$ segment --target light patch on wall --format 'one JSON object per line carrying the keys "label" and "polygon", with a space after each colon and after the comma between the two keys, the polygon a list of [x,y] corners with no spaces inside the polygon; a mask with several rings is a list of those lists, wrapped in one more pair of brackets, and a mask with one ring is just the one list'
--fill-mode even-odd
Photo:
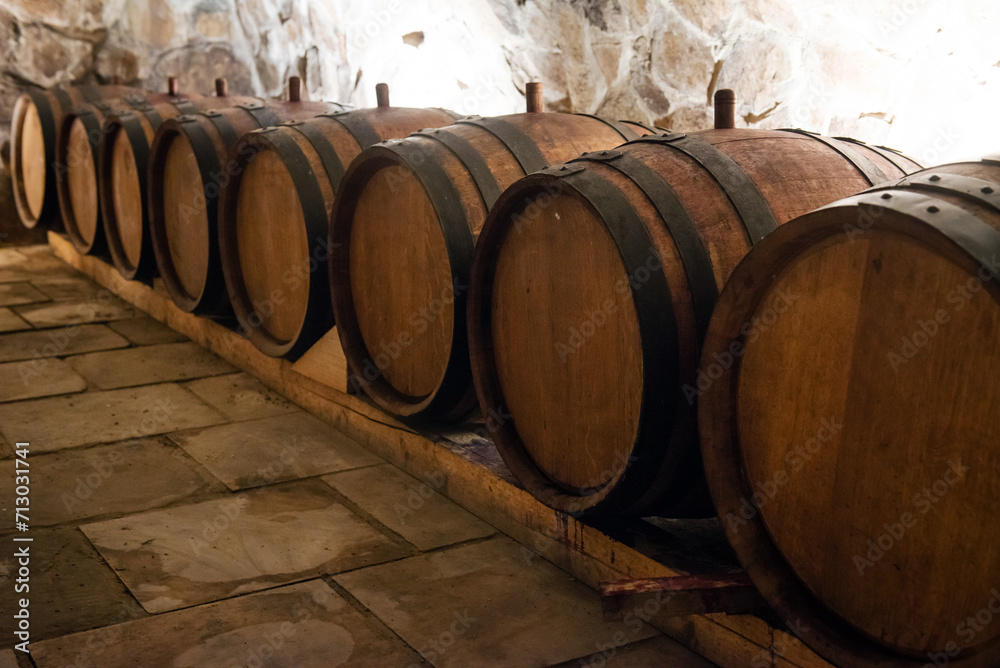
{"label": "light patch on wall", "polygon": [[473,10],[469,5],[436,1],[406,2],[399,0],[372,0],[363,11],[352,12],[342,28],[347,36],[345,57],[353,64],[352,71],[364,70],[349,100],[358,107],[374,104],[374,86],[377,81],[389,83],[394,104],[401,106],[426,107],[444,107],[464,115],[494,115],[517,112],[523,109],[523,94],[518,92],[511,77],[510,66],[500,45],[507,35],[485,1]]}

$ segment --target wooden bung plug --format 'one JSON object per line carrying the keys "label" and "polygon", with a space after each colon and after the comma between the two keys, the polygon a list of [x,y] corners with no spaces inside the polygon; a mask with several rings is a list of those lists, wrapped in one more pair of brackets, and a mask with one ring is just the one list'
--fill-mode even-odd
{"label": "wooden bung plug", "polygon": [[376,88],[377,106],[380,108],[386,108],[390,106],[389,95],[389,86],[385,83],[377,83]]}
{"label": "wooden bung plug", "polygon": [[543,111],[543,84],[540,82],[528,82],[525,89],[526,101],[526,111],[529,113],[539,113]]}
{"label": "wooden bung plug", "polygon": [[735,115],[736,99],[735,92],[730,89],[718,89],[714,95],[715,129],[735,129]]}

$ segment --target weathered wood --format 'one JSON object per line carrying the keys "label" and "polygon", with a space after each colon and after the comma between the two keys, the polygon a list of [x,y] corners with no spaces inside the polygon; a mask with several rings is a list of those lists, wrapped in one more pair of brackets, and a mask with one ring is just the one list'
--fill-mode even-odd
{"label": "weathered wood", "polygon": [[179,96],[177,80],[173,77],[167,93],[146,93],[79,105],[65,113],[57,130],[55,160],[56,188],[63,225],[72,242],[83,253],[103,254],[107,248],[99,203],[98,168],[105,123],[109,116],[147,108],[151,105],[167,103],[181,99],[200,99],[198,94]]}
{"label": "weathered wood", "polygon": [[703,132],[642,138],[611,151],[593,153],[561,167],[526,177],[507,190],[492,211],[479,240],[470,282],[469,336],[474,377],[483,412],[506,417],[491,423],[492,435],[505,461],[518,479],[542,501],[565,512],[614,515],[666,514],[673,517],[712,513],[697,448],[693,388],[700,345],[719,289],[751,246],[776,226],[817,207],[903,173],[875,150],[794,131],[712,130]]}
{"label": "weathered wood", "polygon": [[[442,493],[523,544],[526,564],[540,557],[552,562],[595,589],[601,581],[625,578],[667,577],[684,574],[614,539],[605,532],[542,505],[526,492],[474,461],[399,422],[364,401],[329,388],[320,395],[303,385],[288,360],[266,357],[242,337],[208,319],[182,311],[161,291],[123,278],[115,269],[95,257],[79,255],[68,241],[53,233],[48,237],[57,255],[133,304],[229,361],[422,481],[437,485],[443,474],[448,479]],[[827,664],[757,617],[746,615],[694,615],[683,618],[664,618],[653,614],[648,622],[724,668],[744,668],[750,665],[770,665],[830,668]],[[780,644],[789,660],[785,662],[771,650]]]}
{"label": "weathered wood", "polygon": [[735,115],[736,99],[735,92],[730,89],[719,89],[714,96],[714,128],[718,130],[735,128]]}
{"label": "weathered wood", "polygon": [[124,277],[145,281],[156,275],[156,265],[148,228],[148,211],[147,178],[149,152],[156,131],[164,121],[191,111],[203,111],[261,101],[255,98],[243,96],[227,96],[228,85],[225,79],[216,79],[216,96],[169,102],[112,114],[105,120],[99,149],[98,178],[99,197],[105,234],[112,261]]}
{"label": "weathered wood", "polygon": [[330,225],[330,279],[335,318],[353,373],[362,380],[364,391],[380,406],[396,415],[420,415],[457,420],[476,406],[468,361],[465,316],[469,271],[475,240],[487,214],[502,191],[524,175],[589,151],[611,147],[652,131],[636,123],[616,123],[584,115],[527,113],[484,119],[464,119],[449,127],[417,134],[399,142],[372,147],[354,161],[345,176]]}
{"label": "weathered wood", "polygon": [[619,580],[599,583],[599,589],[605,620],[621,619],[630,612],[649,609],[659,615],[676,617],[710,613],[743,614],[767,610],[767,604],[757,591],[750,579],[743,573],[731,574],[686,576]]}
{"label": "weathered wood", "polygon": [[993,576],[1000,567],[1000,520],[994,502],[995,443],[1000,435],[995,418],[1000,352],[995,341],[1000,322],[1000,265],[1000,163],[988,160],[934,167],[794,219],[753,249],[738,267],[720,297],[706,337],[698,389],[703,458],[712,495],[732,546],[762,595],[785,620],[801,620],[803,641],[836,665],[903,667],[927,665],[992,666],[1000,664],[1000,628],[985,621],[1000,604]]}
{"label": "weathered wood", "polygon": [[[305,383],[309,383],[313,391],[324,396],[328,394],[325,390],[331,388],[342,395],[348,393],[348,365],[342,349],[337,331],[334,327],[316,342],[297,360],[291,368],[293,372],[303,377]],[[329,395],[335,397],[340,395]]]}
{"label": "weathered wood", "polygon": [[526,107],[526,112],[531,113],[538,113],[544,111],[543,94],[543,85],[539,82],[529,82],[525,84]]}
{"label": "weathered wood", "polygon": [[404,136],[422,128],[452,124],[456,115],[440,109],[378,107],[308,119],[245,135],[231,152],[232,176],[222,189],[218,226],[222,270],[230,300],[245,335],[265,354],[297,358],[331,328],[333,321],[329,291],[326,248],[330,214],[343,171],[362,150],[382,140]]}
{"label": "weathered wood", "polygon": [[241,136],[251,131],[291,120],[304,120],[322,113],[342,110],[343,106],[332,102],[255,102],[173,118],[163,122],[155,133],[148,164],[149,231],[158,270],[171,297],[179,307],[191,313],[231,314],[219,258],[218,223],[219,198],[222,188],[237,174],[237,156],[229,155]]}
{"label": "weathered wood", "polygon": [[106,86],[83,86],[53,89],[49,91],[31,91],[20,96],[15,104],[11,122],[11,173],[16,206],[22,224],[28,228],[54,225],[59,219],[58,197],[56,193],[56,172],[53,166],[55,160],[57,135],[62,124],[63,116],[76,106],[84,102],[104,100],[142,94],[140,89],[116,85]]}

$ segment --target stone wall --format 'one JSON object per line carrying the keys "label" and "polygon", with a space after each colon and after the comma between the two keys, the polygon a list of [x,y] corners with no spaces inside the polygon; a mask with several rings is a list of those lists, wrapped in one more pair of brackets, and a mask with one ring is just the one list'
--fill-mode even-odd
{"label": "stone wall", "polygon": [[1000,24],[1000,4],[987,0],[934,3],[929,0],[433,0],[14,0],[0,4],[0,121],[4,135],[16,94],[27,85],[45,86],[122,77],[125,81],[161,89],[167,76],[177,73],[188,90],[209,91],[213,77],[227,75],[233,92],[280,96],[290,75],[302,76],[308,96],[366,105],[374,103],[374,84],[387,81],[395,104],[446,106],[465,113],[498,114],[521,110],[525,81],[543,80],[549,109],[598,113],[689,130],[710,126],[709,98],[716,87],[733,87],[739,95],[738,123],[752,127],[796,127],[894,145],[929,163],[1000,150],[1000,131],[986,116],[1000,101],[1000,40],[993,39],[989,28]]}

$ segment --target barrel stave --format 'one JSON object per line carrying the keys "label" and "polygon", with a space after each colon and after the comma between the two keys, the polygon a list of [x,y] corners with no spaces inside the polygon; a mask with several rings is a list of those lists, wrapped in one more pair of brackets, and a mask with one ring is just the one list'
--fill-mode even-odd
{"label": "barrel stave", "polygon": [[[646,137],[612,151],[596,153],[524,180],[509,190],[488,219],[474,263],[469,324],[475,381],[483,410],[512,416],[511,424],[494,432],[495,442],[510,467],[535,495],[561,510],[597,515],[632,515],[667,510],[673,514],[708,510],[695,434],[699,347],[719,289],[755,241],[791,217],[868,186],[871,167],[834,141],[788,132],[724,130]],[[566,297],[569,286],[516,283],[506,286],[498,268],[507,243],[522,250],[511,253],[513,265],[560,262],[556,250],[533,252],[515,239],[532,225],[565,230],[559,252],[569,254],[592,243],[555,216],[555,209],[538,208],[533,222],[525,224],[522,215],[537,195],[562,191],[558,197],[615,198],[621,202],[598,218],[606,222],[601,234],[618,238],[610,219],[623,219],[638,248],[647,247],[652,264],[618,274],[618,282],[636,278],[622,297],[636,306],[657,295],[629,345],[613,336],[636,328],[620,304],[599,318],[590,314],[603,302],[594,296],[586,307]],[[604,437],[608,450],[583,461],[571,480],[557,470],[597,426],[600,409],[567,411],[565,407],[589,405],[580,395],[582,383],[592,395],[608,397],[607,415],[621,419],[620,384],[635,385],[643,401],[640,416],[618,424],[615,438]],[[643,378],[607,376],[611,368],[629,368],[617,360],[622,346],[641,351]],[[578,291],[592,290],[592,272],[565,267]],[[579,488],[578,481],[587,477],[604,482],[590,490]],[[600,475],[610,460],[621,464],[614,476]],[[575,337],[578,341],[565,355],[557,355]],[[546,323],[546,327],[531,329],[527,322]],[[551,294],[533,296],[534,291],[548,288]],[[503,308],[516,315],[500,317]],[[531,376],[532,367],[547,370]],[[652,289],[657,279],[666,287]],[[662,351],[649,347],[656,340]]]}
{"label": "barrel stave", "polygon": [[[420,134],[359,156],[345,177],[346,195],[339,200],[331,224],[331,288],[338,331],[353,372],[373,401],[397,415],[425,415],[448,419],[462,418],[476,405],[468,361],[464,312],[472,250],[488,212],[501,192],[527,173],[595,148],[610,147],[649,131],[633,124],[623,134],[604,121],[577,115],[529,113],[493,118],[467,118],[434,132]],[[399,234],[412,234],[438,242],[443,234],[447,250],[407,257],[404,250],[379,250],[379,222],[365,212],[351,192],[373,188],[372,181],[392,173],[398,183],[421,183],[433,205],[421,204],[411,223],[403,217]],[[374,252],[413,270],[393,272],[375,281],[362,259]],[[415,276],[439,276],[429,294],[414,288]],[[432,322],[419,314],[431,307],[442,312]],[[385,315],[383,304],[391,303],[400,311]],[[405,346],[394,340],[401,335],[409,342]],[[355,244],[365,244],[365,252],[355,251]],[[409,197],[416,186],[408,186],[404,196]],[[418,323],[416,336],[411,318]],[[447,258],[447,266],[436,266]]]}
{"label": "barrel stave", "polygon": [[101,141],[98,178],[101,210],[107,242],[112,259],[119,272],[127,279],[147,280],[156,274],[155,258],[148,230],[148,197],[146,191],[148,160],[155,133],[161,124],[190,110],[206,111],[260,101],[249,97],[224,95],[211,97],[199,97],[190,100],[163,102],[132,109],[125,113],[110,115],[105,122],[103,136]]}
{"label": "barrel stave", "polygon": [[[296,358],[333,326],[327,271],[327,235],[336,192],[346,168],[361,150],[385,137],[397,136],[421,128],[449,123],[454,117],[440,110],[383,107],[339,114],[324,114],[316,118],[246,135],[233,153],[239,153],[244,146],[253,150],[238,159],[242,169],[224,190],[220,210],[220,247],[227,290],[243,332],[265,354]],[[262,159],[273,162],[273,168],[292,181],[284,211],[264,218],[249,202],[254,196],[245,191],[261,186],[252,164]],[[245,259],[254,254],[273,255],[268,238],[303,238],[294,251],[290,245],[275,271],[264,271]],[[271,205],[263,201],[256,209]]]}
{"label": "barrel stave", "polygon": [[[782,291],[799,295],[793,311],[777,319],[701,397],[698,413],[708,482],[732,546],[757,587],[782,617],[803,620],[803,641],[838,665],[922,666],[929,656],[949,656],[950,666],[995,666],[1000,660],[1000,632],[987,627],[970,637],[956,635],[960,623],[985,605],[1000,558],[997,522],[990,494],[995,457],[985,445],[999,438],[992,410],[1000,396],[993,380],[1000,366],[992,341],[1000,320],[1000,289],[995,258],[1000,250],[1000,166],[986,161],[937,166],[824,207],[782,227],[746,257],[723,292],[704,345],[703,363],[741,339],[741,323],[759,316]],[[787,474],[756,512],[747,514],[745,500],[761,491],[755,481],[772,480],[783,470]],[[801,463],[790,473],[788,456]],[[779,409],[793,401],[794,413]]]}
{"label": "barrel stave", "polygon": [[23,225],[30,228],[40,225],[55,225],[59,220],[59,204],[56,189],[56,172],[54,167],[57,139],[64,115],[80,104],[144,93],[138,89],[119,85],[97,86],[89,85],[39,91],[35,90],[22,94],[15,103],[11,123],[11,147],[12,179],[16,206]]}
{"label": "barrel stave", "polygon": [[151,105],[178,99],[177,95],[151,92],[78,105],[64,114],[56,139],[56,192],[64,225],[72,243],[80,253],[104,254],[107,248],[100,204],[99,169],[102,142],[106,134],[105,122],[109,117],[147,108]]}
{"label": "barrel stave", "polygon": [[[272,122],[307,119],[322,113],[341,109],[340,105],[314,102],[269,102],[264,104],[251,103],[180,117],[164,122],[157,131],[151,154],[148,180],[150,233],[158,270],[173,301],[185,311],[226,316],[232,312],[222,272],[218,236],[219,201],[222,192],[244,163],[230,153],[241,136]],[[176,165],[183,170],[194,170],[194,174],[173,174],[167,162],[175,152]]]}

